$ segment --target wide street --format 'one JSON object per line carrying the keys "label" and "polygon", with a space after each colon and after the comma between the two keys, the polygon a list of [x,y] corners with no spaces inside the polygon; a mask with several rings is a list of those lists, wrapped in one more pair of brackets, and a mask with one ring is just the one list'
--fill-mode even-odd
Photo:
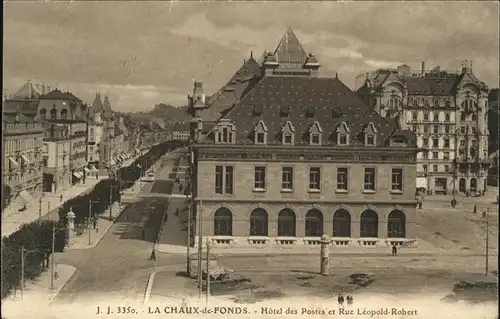
{"label": "wide street", "polygon": [[[156,262],[148,260],[156,239],[156,234],[167,205],[168,198],[146,198],[127,206],[124,211],[96,247],[84,250],[69,250],[56,256],[57,263],[73,265],[77,268],[76,272],[60,292],[53,303],[58,306],[70,303],[101,302],[107,298],[119,298],[123,300],[137,301],[143,297],[149,274],[154,271],[155,267],[178,264],[180,270],[184,268],[185,257],[181,256],[167,256],[163,254],[157,254]],[[172,183],[168,179],[175,161],[175,157],[165,156],[163,168],[156,171],[156,181],[145,186],[140,192],[170,192]],[[142,240],[142,228],[146,223],[146,240]],[[144,216],[153,216],[148,221],[144,222]]]}

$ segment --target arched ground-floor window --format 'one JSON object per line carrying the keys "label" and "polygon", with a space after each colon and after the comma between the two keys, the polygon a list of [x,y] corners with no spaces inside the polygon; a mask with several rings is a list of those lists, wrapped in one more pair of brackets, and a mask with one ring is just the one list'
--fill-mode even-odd
{"label": "arched ground-floor window", "polygon": [[268,236],[268,215],[267,213],[264,209],[258,208],[251,212],[250,219],[250,236]]}
{"label": "arched ground-floor window", "polygon": [[295,237],[296,235],[296,218],[295,214],[292,210],[288,209],[284,209],[279,213],[278,218],[278,236],[289,237]]}
{"label": "arched ground-floor window", "polygon": [[305,236],[308,237],[321,237],[323,234],[323,215],[319,210],[315,209],[308,211],[306,215],[305,230]]}
{"label": "arched ground-floor window", "polygon": [[215,213],[214,218],[214,235],[217,236],[232,236],[232,214],[230,210],[227,208],[223,207],[218,209]]}
{"label": "arched ground-floor window", "polygon": [[378,217],[377,213],[372,210],[366,210],[361,214],[360,227],[360,237],[378,237]]}
{"label": "arched ground-floor window", "polygon": [[388,232],[387,234],[389,238],[405,238],[406,236],[405,230],[406,222],[406,217],[404,213],[402,211],[398,210],[394,210],[389,214],[388,219]]}
{"label": "arched ground-floor window", "polygon": [[351,217],[348,211],[344,209],[340,209],[335,212],[333,218],[333,231],[332,236],[335,237],[351,237]]}

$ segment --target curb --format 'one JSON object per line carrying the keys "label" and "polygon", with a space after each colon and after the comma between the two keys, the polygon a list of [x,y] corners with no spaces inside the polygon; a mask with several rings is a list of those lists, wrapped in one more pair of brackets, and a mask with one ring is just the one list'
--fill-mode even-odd
{"label": "curb", "polygon": [[149,300],[151,293],[155,276],[158,271],[159,270],[157,270],[150,274],[150,275],[148,279],[148,284],[147,282],[146,290],[144,294],[143,304],[146,304]]}
{"label": "curb", "polygon": [[83,247],[79,247],[75,248],[69,247],[68,250],[81,250],[88,249],[96,247],[99,243],[105,236],[110,229],[115,223],[125,210],[126,209],[124,209],[120,211],[120,212],[106,228],[102,234],[92,245]]}
{"label": "curb", "polygon": [[[51,297],[50,297],[48,302],[49,306],[58,295],[61,290],[65,287],[70,280],[75,274],[77,272],[77,268],[73,266],[70,266],[74,269],[73,270],[71,274],[67,279],[60,287],[55,290],[55,294]],[[67,265],[65,266],[69,266],[71,265]]]}

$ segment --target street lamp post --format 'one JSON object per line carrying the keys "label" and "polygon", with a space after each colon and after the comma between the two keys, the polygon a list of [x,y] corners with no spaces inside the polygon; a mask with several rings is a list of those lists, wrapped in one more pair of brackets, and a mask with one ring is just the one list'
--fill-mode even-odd
{"label": "street lamp post", "polygon": [[486,220],[486,228],[485,247],[485,275],[488,275],[489,271],[489,226],[489,207],[486,212],[483,213],[483,218],[487,219]]}
{"label": "street lamp post", "polygon": [[208,302],[210,294],[210,251],[210,244],[207,238],[206,249],[207,247],[206,258],[206,302],[208,306]]}
{"label": "street lamp post", "polygon": [[51,265],[50,288],[53,289],[54,287],[55,266],[55,245],[56,235],[59,231],[68,230],[68,234],[70,230],[67,228],[60,228],[56,230],[55,225],[55,223],[53,223],[52,234],[52,245],[51,249],[52,253]]}
{"label": "street lamp post", "polygon": [[458,143],[459,145],[458,136],[458,132],[460,128],[456,129],[455,128],[454,137],[455,149],[454,156],[454,160],[453,179],[453,191],[451,205],[454,209],[455,208],[457,203],[456,196],[456,188],[457,176],[458,168],[457,170],[458,160],[457,162],[458,154]]}
{"label": "street lamp post", "polygon": [[89,210],[88,221],[88,230],[89,234],[88,239],[88,245],[91,245],[91,224],[92,214],[92,204],[97,203],[99,203],[99,201],[92,201],[90,198],[89,200],[89,207],[88,212]]}

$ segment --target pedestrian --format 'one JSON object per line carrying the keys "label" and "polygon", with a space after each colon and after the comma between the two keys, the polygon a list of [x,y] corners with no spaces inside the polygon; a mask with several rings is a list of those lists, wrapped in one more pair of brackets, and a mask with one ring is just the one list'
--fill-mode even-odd
{"label": "pedestrian", "polygon": [[394,243],[392,247],[392,256],[397,256],[397,247],[395,243]]}
{"label": "pedestrian", "polygon": [[422,209],[422,201],[419,201],[418,203],[419,209]]}
{"label": "pedestrian", "polygon": [[156,257],[155,248],[153,248],[151,255],[149,259],[149,260],[154,261],[156,261]]}
{"label": "pedestrian", "polygon": [[343,307],[344,299],[343,295],[341,294],[339,294],[337,300],[340,307]]}
{"label": "pedestrian", "polygon": [[99,233],[99,228],[97,224],[95,228],[96,234]]}
{"label": "pedestrian", "polygon": [[60,198],[61,203],[63,199],[63,195],[61,193]]}
{"label": "pedestrian", "polygon": [[179,209],[177,208],[175,212],[175,216],[179,216]]}
{"label": "pedestrian", "polygon": [[92,220],[93,226],[93,228],[96,229],[97,227],[97,217],[95,216],[94,215]]}
{"label": "pedestrian", "polygon": [[146,230],[142,229],[141,234],[142,240],[145,240],[145,231]]}
{"label": "pedestrian", "polygon": [[353,301],[353,297],[349,295],[346,297],[346,300],[348,305],[352,305]]}

